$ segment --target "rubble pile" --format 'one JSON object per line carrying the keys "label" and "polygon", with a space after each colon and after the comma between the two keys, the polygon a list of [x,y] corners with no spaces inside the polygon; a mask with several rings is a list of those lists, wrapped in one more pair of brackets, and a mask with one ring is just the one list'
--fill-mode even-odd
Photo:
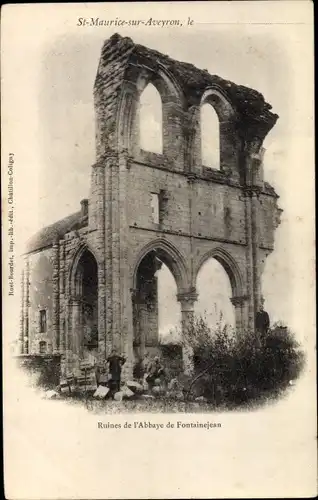
{"label": "rubble pile", "polygon": [[58,387],[53,391],[48,391],[45,398],[52,399],[56,399],[62,396],[71,396],[82,395],[89,396],[99,401],[110,399],[119,402],[126,400],[142,399],[147,400],[157,399],[176,400],[180,401],[191,398],[197,401],[205,401],[203,395],[194,391],[193,396],[188,390],[191,383],[191,379],[183,374],[168,380],[165,378],[156,378],[150,386],[145,379],[129,380],[121,383],[120,390],[114,391],[110,383],[110,377],[107,373],[103,373],[94,365],[87,362],[82,362],[78,369],[62,378]]}

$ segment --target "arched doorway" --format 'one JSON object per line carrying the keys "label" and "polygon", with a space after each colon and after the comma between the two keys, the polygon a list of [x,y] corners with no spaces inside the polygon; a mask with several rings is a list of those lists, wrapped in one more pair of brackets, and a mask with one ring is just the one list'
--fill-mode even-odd
{"label": "arched doorway", "polygon": [[158,294],[158,326],[159,340],[162,345],[165,345],[179,342],[181,337],[181,310],[180,303],[177,299],[177,287],[175,279],[167,264],[162,263],[162,265],[157,272]]}
{"label": "arched doorway", "polygon": [[96,260],[92,253],[86,248],[82,253],[77,263],[74,277],[75,293],[73,296],[73,329],[73,348],[82,360],[91,356],[96,357],[98,348],[98,268]]}
{"label": "arched doorway", "polygon": [[[135,285],[133,305],[133,311],[134,355],[136,365],[146,357],[151,357],[155,355],[159,355],[163,356],[168,349],[168,344],[177,344],[181,329],[181,313],[180,304],[177,299],[177,286],[172,267],[169,262],[169,256],[164,253],[161,249],[150,250],[141,260],[136,271]],[[182,362],[182,353],[180,348],[180,365]]]}
{"label": "arched doorway", "polygon": [[195,305],[195,313],[199,316],[203,317],[210,328],[212,332],[218,329],[224,329],[225,326],[229,331],[235,330],[236,322],[235,309],[232,302],[233,292],[232,285],[228,274],[221,263],[215,258],[211,256],[202,264],[197,275],[196,285],[198,294],[198,299]]}

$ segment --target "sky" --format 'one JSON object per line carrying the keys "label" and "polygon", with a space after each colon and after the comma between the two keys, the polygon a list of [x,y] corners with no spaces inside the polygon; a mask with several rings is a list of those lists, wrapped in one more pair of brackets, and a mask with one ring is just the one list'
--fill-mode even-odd
{"label": "sky", "polygon": [[[18,154],[18,167],[22,174],[15,178],[16,206],[16,242],[17,254],[21,253],[26,239],[40,228],[78,210],[80,200],[89,195],[90,169],[95,160],[93,86],[103,42],[116,31],[140,43],[169,55],[175,59],[191,63],[214,74],[260,91],[279,116],[279,120],[264,142],[266,150],[264,161],[265,180],[271,183],[280,197],[279,206],[283,209],[282,222],[275,235],[275,250],[267,260],[262,285],[267,309],[273,321],[281,320],[296,329],[306,329],[298,314],[299,308],[304,311],[311,306],[300,291],[305,283],[313,287],[311,275],[314,269],[313,212],[314,200],[312,150],[313,114],[311,101],[305,97],[312,94],[311,66],[306,61],[303,40],[308,26],[254,24],[216,24],[212,26],[201,22],[192,29],[167,28],[163,30],[88,28],[85,32],[63,24],[49,28],[39,28],[37,41],[31,34],[30,28],[25,28],[23,48],[12,39],[10,49],[12,63],[6,74],[16,83],[3,89],[9,96],[15,118],[15,136],[12,140],[13,148]],[[206,281],[200,287],[200,299],[206,297],[201,309],[214,302],[213,295],[221,294],[211,266],[206,272]],[[166,304],[163,316],[162,330],[169,329],[177,312],[172,312],[167,305],[175,295],[172,284],[166,288]],[[304,244],[309,252],[306,259],[301,258]],[[226,276],[221,293],[227,293]],[[28,184],[27,193],[24,186],[27,178]]]}

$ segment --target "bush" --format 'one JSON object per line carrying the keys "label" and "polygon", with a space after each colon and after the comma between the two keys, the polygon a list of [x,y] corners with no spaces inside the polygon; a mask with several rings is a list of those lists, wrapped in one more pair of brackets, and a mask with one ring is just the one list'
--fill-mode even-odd
{"label": "bush", "polygon": [[193,349],[194,377],[192,384],[192,390],[197,394],[199,393],[211,401],[233,405],[274,397],[282,393],[289,385],[291,380],[295,380],[300,374],[304,365],[304,354],[292,333],[285,327],[276,325],[269,331],[265,340],[260,344],[256,342],[255,332],[245,332],[236,337],[235,332],[226,327],[221,327],[221,320],[215,330],[211,331],[203,317],[194,317],[191,322],[184,338],[184,343]]}
{"label": "bush", "polygon": [[32,384],[36,387],[40,387],[47,390],[55,388],[59,384],[60,380],[61,360],[59,355],[20,355],[16,357],[19,366],[31,376]]}

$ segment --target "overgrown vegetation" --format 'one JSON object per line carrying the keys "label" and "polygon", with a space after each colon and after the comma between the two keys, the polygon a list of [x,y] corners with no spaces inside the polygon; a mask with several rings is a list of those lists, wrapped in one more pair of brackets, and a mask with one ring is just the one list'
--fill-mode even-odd
{"label": "overgrown vegetation", "polygon": [[[294,383],[301,373],[305,363],[304,353],[292,332],[285,325],[275,324],[261,342],[253,331],[237,332],[225,325],[221,314],[216,327],[209,327],[207,320],[201,316],[193,316],[186,331],[170,337],[170,342],[159,343],[165,375],[160,387],[154,387],[150,393],[143,386],[141,391],[130,395],[131,399],[123,404],[133,408],[147,408],[147,411],[155,411],[160,407],[164,412],[174,407],[174,411],[196,411],[197,405],[208,410],[233,409],[246,406],[255,406],[276,398],[284,394],[289,386]],[[49,389],[57,386],[60,369],[60,359],[55,357],[25,356],[20,361],[22,366],[33,374],[34,385]],[[74,400],[83,400],[93,407],[106,405],[112,411],[117,402],[111,402],[111,397],[104,402],[94,403],[93,391],[84,392],[73,390],[69,393],[59,395]],[[182,350],[193,352],[193,372],[192,377],[183,373]],[[134,369],[134,378],[142,385],[145,368],[140,362]]]}
{"label": "overgrown vegetation", "polygon": [[222,327],[222,317],[216,327],[212,332],[203,317],[197,316],[191,320],[188,328],[183,338],[184,345],[189,347],[193,350],[194,370],[194,377],[188,391],[188,395],[195,394],[201,394],[211,402],[233,406],[279,397],[286,389],[300,374],[304,366],[305,356],[293,334],[288,328],[277,324],[270,329],[266,337],[262,342],[258,342],[254,332],[242,332],[238,335],[228,327]]}
{"label": "overgrown vegetation", "polygon": [[52,388],[59,384],[61,366],[60,363],[60,356],[36,355],[26,355],[17,357],[18,366],[27,372],[35,387],[40,387],[47,390]]}

